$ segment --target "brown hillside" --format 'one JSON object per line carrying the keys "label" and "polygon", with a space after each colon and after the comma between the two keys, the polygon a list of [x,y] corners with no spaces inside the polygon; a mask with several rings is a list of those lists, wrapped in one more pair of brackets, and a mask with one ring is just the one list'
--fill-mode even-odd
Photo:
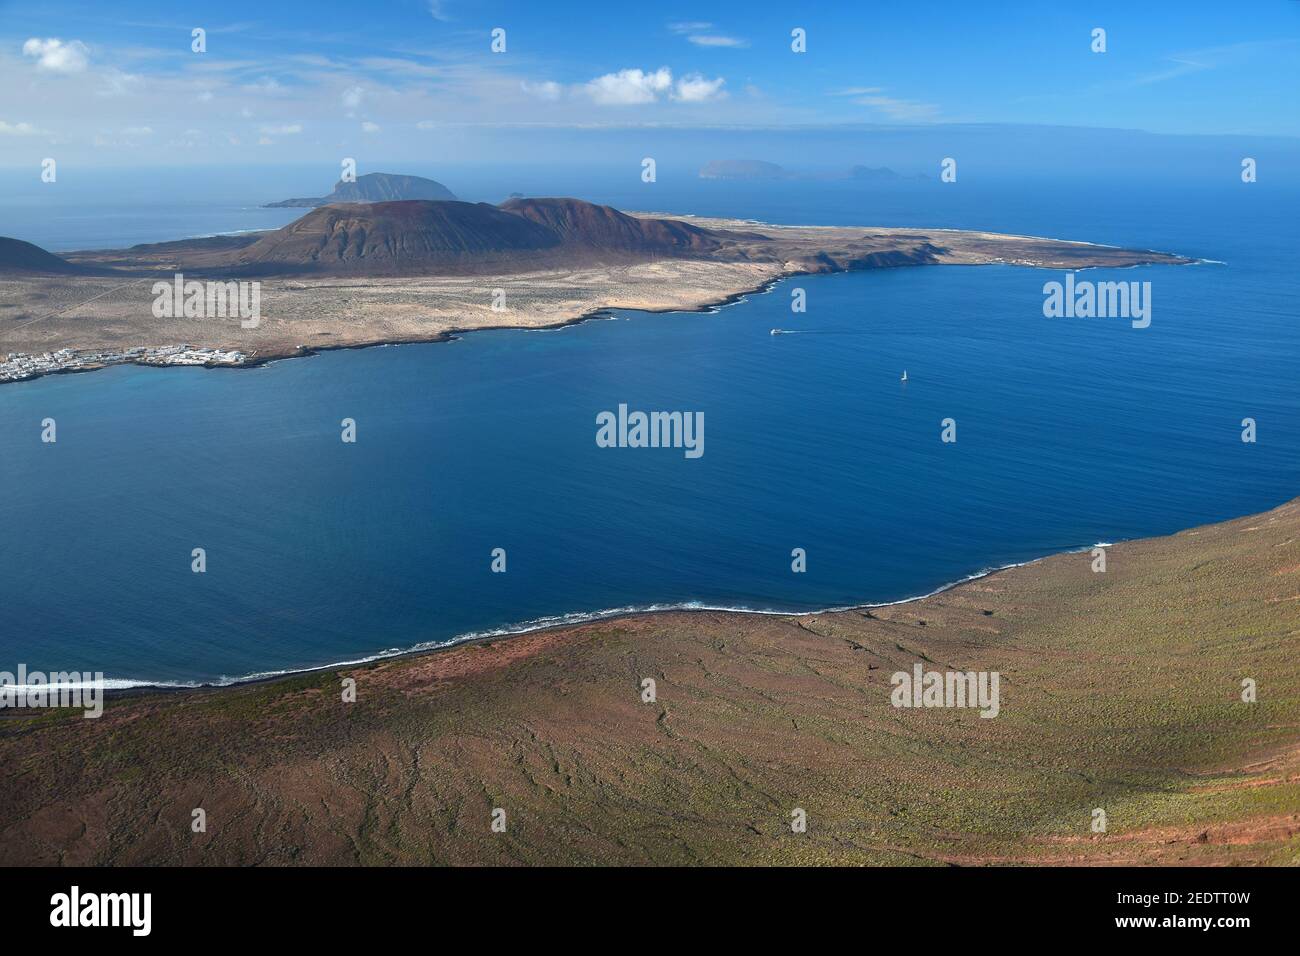
{"label": "brown hillside", "polygon": [[68,262],[60,257],[26,241],[0,236],[0,274],[72,274],[86,272],[83,268]]}
{"label": "brown hillside", "polygon": [[710,252],[719,248],[725,235],[678,220],[636,218],[611,207],[569,198],[511,199],[501,205],[500,209],[551,229],[566,243],[604,250],[653,256],[677,254]]}
{"label": "brown hillside", "polygon": [[368,274],[437,272],[450,266],[483,265],[505,258],[529,257],[561,244],[554,231],[486,204],[415,200],[366,204],[342,204],[322,207],[267,235],[236,255],[233,264],[244,273],[329,272],[364,272]]}

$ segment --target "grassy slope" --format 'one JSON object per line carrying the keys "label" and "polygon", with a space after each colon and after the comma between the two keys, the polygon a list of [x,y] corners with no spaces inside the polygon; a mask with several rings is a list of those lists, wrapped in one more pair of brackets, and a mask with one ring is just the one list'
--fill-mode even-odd
{"label": "grassy slope", "polygon": [[[112,702],[99,721],[64,714],[0,719],[0,863],[705,863],[1122,862],[1159,863],[1300,862],[1300,499],[1265,515],[1111,548],[1107,573],[1092,574],[1088,554],[1066,555],[991,576],[922,602],[875,611],[778,618],[709,613],[652,615],[528,635],[375,666],[220,691],[131,697]],[[988,721],[970,710],[899,710],[889,706],[889,674],[920,659],[940,668],[995,669],[1002,673],[1002,714]],[[359,701],[342,704],[338,684],[345,673],[357,677]],[[795,835],[787,824],[796,805],[809,813],[808,833]],[[1258,680],[1259,703],[1239,701],[1242,677]],[[1108,834],[1089,833],[1091,809],[1108,811]],[[639,681],[657,680],[658,704],[640,703]],[[489,832],[491,808],[507,810],[507,833]],[[207,810],[208,832],[190,833],[191,808]]]}

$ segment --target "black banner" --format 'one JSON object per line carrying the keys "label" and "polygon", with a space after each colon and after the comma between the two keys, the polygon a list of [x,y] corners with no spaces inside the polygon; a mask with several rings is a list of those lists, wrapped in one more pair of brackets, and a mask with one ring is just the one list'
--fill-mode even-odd
{"label": "black banner", "polygon": [[[526,934],[530,940],[610,929],[617,933],[681,934],[684,919],[703,920],[737,939],[767,935],[775,923],[803,930],[845,918],[868,917],[871,936],[915,940],[941,931],[943,938],[1032,939],[1049,930],[1064,939],[1131,938],[1147,941],[1200,936],[1227,944],[1259,930],[1278,932],[1294,917],[1295,873],[1285,869],[942,869],[934,870],[864,869],[672,870],[524,870],[130,869],[0,870],[6,941],[11,945],[37,936],[88,941],[245,942],[336,942],[354,931],[384,927],[486,929],[497,942],[502,931]],[[851,934],[869,926],[836,924]]]}

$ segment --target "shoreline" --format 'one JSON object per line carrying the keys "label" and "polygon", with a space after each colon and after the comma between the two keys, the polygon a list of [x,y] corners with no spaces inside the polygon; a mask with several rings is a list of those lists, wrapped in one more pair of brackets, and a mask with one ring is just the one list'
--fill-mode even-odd
{"label": "shoreline", "polygon": [[[656,615],[713,613],[796,618],[832,613],[893,607],[914,603],[1012,569],[1042,562],[1058,555],[1079,553],[1095,547],[1110,547],[1110,541],[1049,552],[1030,559],[987,568],[939,585],[931,591],[890,601],[865,602],[802,610],[702,605],[694,602],[669,605],[649,605],[570,612],[507,625],[490,631],[471,631],[434,642],[419,642],[411,646],[375,652],[359,658],[269,672],[258,672],[215,681],[187,682],[151,681],[126,677],[105,680],[129,682],[124,686],[105,688],[106,700],[132,695],[217,690],[286,680],[308,674],[368,666],[378,663],[433,654],[463,646],[490,643],[526,634],[543,633],[597,622]],[[711,299],[691,307],[637,308],[604,305],[558,322],[540,326],[509,324],[443,329],[424,337],[300,347],[287,352],[252,353],[239,363],[165,363],[135,360],[52,370],[3,384],[34,381],[49,375],[68,375],[122,366],[165,368],[186,367],[241,370],[259,368],[281,361],[338,351],[447,342],[479,331],[556,331],[585,322],[612,318],[617,311],[640,312],[647,314],[715,314],[750,297],[767,294],[787,279],[810,275],[832,276],[901,266],[894,265],[820,272],[789,269],[750,288]],[[973,265],[1002,265],[1014,268],[1045,268],[1041,266],[1015,263],[969,263]],[[1084,266],[1072,272],[1107,266]],[[1192,260],[1190,264],[1201,264],[1210,260]]]}
{"label": "shoreline", "polygon": [[[601,305],[565,319],[544,325],[504,324],[444,328],[423,335],[383,338],[369,341],[303,346],[285,350],[255,349],[238,362],[202,362],[172,363],[142,360],[138,358],[72,367],[50,368],[22,378],[0,379],[0,387],[31,382],[50,376],[88,373],[118,367],[174,368],[183,367],[210,369],[243,370],[261,368],[277,362],[331,352],[405,345],[433,344],[454,341],[472,332],[501,331],[556,331],[589,321],[610,317],[614,311],[640,312],[651,315],[670,314],[711,314],[744,301],[750,296],[768,294],[783,281],[797,277],[842,275],[885,269],[927,266],[982,266],[999,265],[1013,268],[1044,269],[1049,267],[1031,263],[1011,262],[950,263],[939,262],[882,265],[821,271],[802,269],[784,270],[752,287],[718,297],[708,298],[693,306],[637,307]],[[1124,266],[1084,265],[1066,271],[1077,272],[1105,268],[1126,269],[1174,263],[1148,262]],[[152,352],[188,347],[185,342],[137,347]],[[1192,259],[1184,263],[1189,265],[1220,264],[1216,260]],[[1124,248],[1079,242],[1107,249]],[[88,350],[73,349],[74,354]],[[1173,253],[1155,253],[1168,256]]]}
{"label": "shoreline", "polygon": [[[216,691],[286,680],[305,675],[352,668],[364,668],[374,664],[433,655],[456,648],[477,644],[489,644],[528,634],[536,634],[580,627],[590,624],[634,618],[645,618],[676,614],[691,615],[717,613],[746,616],[795,618],[901,606],[925,600],[975,581],[982,580],[1012,569],[1029,566],[1059,555],[1079,553],[1102,544],[1053,552],[1026,561],[1007,564],[971,574],[940,586],[928,592],[892,601],[859,603],[796,611],[696,604],[650,605],[567,613],[506,626],[492,631],[473,631],[438,642],[423,642],[407,648],[380,652],[358,659],[272,672],[260,672],[222,682],[179,683],[145,682],[119,687],[105,687],[105,698],[142,692],[167,693],[194,691]],[[106,677],[106,683],[131,679]]]}
{"label": "shoreline", "polygon": [[[140,681],[105,689],[106,700],[130,695],[217,690],[279,681],[310,674],[428,655],[467,645],[491,643],[520,635],[542,633],[591,623],[654,615],[712,613],[799,618],[822,614],[893,607],[914,603],[1018,567],[1035,564],[1055,556],[1111,546],[1109,542],[1053,551],[1028,560],[987,568],[945,583],[928,592],[899,599],[793,611],[744,607],[706,606],[693,602],[671,605],[650,605],[571,612],[503,626],[491,631],[473,631],[436,642],[420,642],[409,647],[388,649],[356,659],[270,672],[257,672],[227,680],[179,683]],[[30,382],[53,375],[69,375],[123,366],[246,370],[270,366],[276,362],[338,351],[450,342],[475,331],[557,331],[586,322],[610,318],[619,311],[659,314],[715,314],[752,296],[768,294],[785,280],[806,276],[829,276],[916,265],[1000,265],[1013,268],[1042,269],[1051,267],[1033,263],[996,261],[964,263],[899,263],[816,271],[808,269],[785,269],[750,288],[707,299],[691,306],[631,307],[602,305],[556,322],[543,325],[501,324],[440,329],[429,334],[361,342],[300,346],[287,350],[253,351],[237,362],[171,363],[143,360],[154,356],[43,371],[25,378],[0,381],[0,385]],[[1071,272],[1100,268],[1130,268],[1167,263],[1147,262],[1126,266],[1088,265],[1071,268]],[[1122,251],[1123,247],[1068,239],[1069,243]],[[966,233],[972,231],[933,227],[928,231]],[[140,346],[151,351],[188,346]],[[1181,264],[1205,264],[1214,260],[1190,259]],[[1008,234],[1008,237],[1052,241],[1041,237],[1025,237]],[[109,678],[105,681],[136,681],[132,678]],[[1144,250],[1163,257],[1176,255]],[[800,228],[840,229],[832,226]]]}
{"label": "shoreline", "polygon": [[[177,695],[162,689],[110,692],[102,717],[17,711],[0,721],[0,753],[16,767],[0,793],[10,864],[81,865],[665,864],[1286,864],[1300,851],[1300,700],[1294,692],[1300,629],[1300,496],[1270,511],[1123,543],[1108,574],[1091,574],[1087,555],[1052,555],[896,608],[791,616],[694,611],[643,614],[476,642],[374,663]],[[1002,674],[998,720],[967,711],[897,709],[890,675],[919,668]],[[805,806],[817,824],[791,843],[788,808]],[[220,824],[215,836],[193,838],[189,822],[196,805]],[[486,826],[495,806],[523,825],[502,836]],[[1090,807],[1105,807],[1113,823],[1109,836],[1090,832]],[[1244,673],[1264,691],[1256,703],[1239,697]],[[354,679],[355,698],[339,694],[343,677]]]}
{"label": "shoreline", "polygon": [[[49,376],[87,373],[128,366],[165,369],[185,367],[215,370],[249,370],[265,367],[277,362],[333,352],[407,345],[435,344],[453,341],[473,332],[506,331],[538,332],[555,331],[598,319],[611,318],[614,311],[632,311],[650,314],[711,314],[743,301],[749,296],[768,293],[784,279],[815,273],[796,271],[774,276],[753,288],[729,294],[720,299],[711,299],[695,307],[629,308],[618,306],[600,306],[573,317],[545,325],[506,324],[443,329],[424,336],[332,345],[301,346],[286,352],[250,353],[244,360],[237,362],[167,363],[134,359],[71,367],[44,370],[23,378],[0,380],[0,387],[36,381]],[[141,347],[152,351],[183,347],[183,343]]]}
{"label": "shoreline", "polygon": [[[1117,539],[1054,551],[1025,560],[986,568],[945,583],[927,592],[889,601],[871,601],[791,611],[761,608],[705,605],[695,602],[680,604],[635,606],[563,613],[508,625],[488,631],[471,631],[440,641],[419,642],[409,647],[376,652],[356,659],[270,672],[258,672],[218,682],[210,681],[191,683],[142,681],[123,687],[104,687],[105,701],[143,694],[168,694],[190,692],[212,692],[289,680],[306,675],[351,669],[363,669],[378,664],[436,655],[453,649],[475,645],[487,645],[517,637],[579,628],[590,624],[630,619],[645,619],[674,615],[726,614],[747,617],[798,618],[900,607],[919,602],[1015,569],[1033,566],[1059,556],[1081,553],[1149,538]],[[1221,523],[1267,513],[1272,508],[1249,515],[1242,515],[1180,529],[1154,538],[1176,535]],[[105,677],[106,682],[132,679]],[[1294,499],[1287,499],[1272,507],[1279,507]]]}

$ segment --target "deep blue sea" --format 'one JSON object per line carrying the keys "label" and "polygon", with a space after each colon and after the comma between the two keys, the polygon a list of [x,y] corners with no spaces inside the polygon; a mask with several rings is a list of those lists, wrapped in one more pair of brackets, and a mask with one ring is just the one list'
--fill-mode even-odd
{"label": "deep blue sea", "polygon": [[[119,368],[0,387],[0,666],[103,671],[112,679],[154,682],[216,681],[340,662],[549,619],[622,608],[685,605],[791,610],[891,601],[918,595],[983,570],[1095,543],[1158,534],[1266,509],[1300,494],[1299,194],[1275,187],[1097,183],[869,188],[844,183],[710,184],[683,180],[646,195],[635,185],[595,182],[481,184],[463,196],[499,200],[506,190],[574,194],[619,205],[786,222],[976,228],[1169,250],[1214,263],[1089,273],[1080,278],[1151,281],[1152,325],[1139,331],[1122,319],[1045,319],[1042,284],[1062,274],[1007,266],[914,268],[785,280],[769,291],[709,314],[623,312],[558,331],[480,331],[450,343],[332,352],[249,370]],[[703,412],[704,456],[688,460],[679,449],[597,448],[596,415],[624,403],[633,409]],[[232,199],[178,222],[134,210],[130,242],[267,225]],[[35,216],[27,237],[59,249],[98,244]],[[57,419],[58,443],[40,443],[40,422]],[[357,420],[357,443],[340,442],[340,419]],[[806,289],[807,313],[790,312],[793,287]],[[791,549],[806,549],[807,572],[791,573]],[[207,573],[190,572],[194,547],[207,550]],[[940,442],[940,421],[956,419],[957,442]],[[507,573],[490,571],[492,549],[506,549]],[[1258,442],[1240,440],[1245,417],[1257,420]]]}

